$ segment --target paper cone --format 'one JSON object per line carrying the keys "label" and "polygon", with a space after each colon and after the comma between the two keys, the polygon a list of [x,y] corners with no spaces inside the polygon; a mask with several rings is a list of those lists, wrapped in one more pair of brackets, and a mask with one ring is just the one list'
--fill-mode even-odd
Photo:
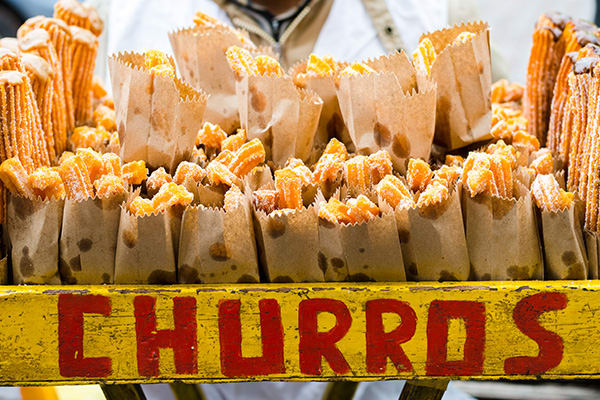
{"label": "paper cone", "polygon": [[[396,208],[394,212],[408,279],[419,281],[463,281],[469,279],[470,266],[462,216],[459,192],[458,188],[453,188],[447,200],[438,204],[411,209]],[[387,204],[381,208],[386,210]]]}
{"label": "paper cone", "polygon": [[252,283],[260,281],[250,202],[245,196],[242,201],[233,209],[226,211],[222,208],[222,199],[219,207],[209,206],[202,204],[187,207],[183,214],[178,256],[178,283]]}
{"label": "paper cone", "polygon": [[173,79],[166,76],[153,74],[144,68],[144,56],[136,53],[120,53],[109,58],[109,66],[116,109],[116,121],[118,128],[120,144],[120,155],[124,162],[143,160],[150,166],[156,168],[162,166],[172,172],[180,162],[189,159],[194,145],[198,130],[201,126],[207,99],[206,94],[200,90],[194,89],[179,79]]}
{"label": "paper cone", "polygon": [[256,167],[247,174],[243,179],[243,186],[248,194],[252,192],[252,191],[267,187],[272,188],[274,187],[274,181],[271,169],[266,165],[263,165]]}
{"label": "paper cone", "polygon": [[184,79],[195,88],[205,90],[210,96],[207,102],[204,120],[218,125],[228,133],[234,132],[240,125],[236,94],[234,73],[229,66],[225,54],[226,50],[231,46],[245,47],[234,29],[226,27],[213,27],[201,30],[196,27],[182,29],[168,33],[178,67]]}
{"label": "paper cone", "polygon": [[177,206],[163,212],[141,217],[137,217],[129,213],[126,205],[121,205],[121,211],[115,262],[115,284],[167,284],[176,283],[176,267],[177,263],[176,256],[178,245],[183,209]]}
{"label": "paper cone", "polygon": [[1,259],[0,260],[0,284],[5,285],[9,283],[8,264],[8,257],[6,256]]}
{"label": "paper cone", "polygon": [[319,282],[324,280],[324,271],[319,267],[318,256],[319,247],[318,228],[318,219],[314,205],[300,210],[279,210],[267,215],[262,211],[254,209],[255,229],[259,253],[262,266],[268,277],[270,282],[278,283],[295,282]]}
{"label": "paper cone", "polygon": [[[398,232],[393,212],[382,210],[382,214],[363,223],[357,224],[346,224],[334,223],[319,218],[319,266],[324,272],[326,281],[377,281],[392,282],[405,281],[406,277],[401,247],[397,232]],[[342,199],[347,198],[347,188],[344,186],[337,190],[331,197]],[[316,199],[317,210],[326,203],[325,197],[319,192]]]}
{"label": "paper cone", "polygon": [[597,233],[588,231],[584,231],[584,235],[586,246],[587,255],[589,271],[588,272],[588,279],[599,279],[599,269],[600,247],[600,239]]}
{"label": "paper cone", "polygon": [[[490,97],[491,81],[491,65],[489,41],[489,27],[487,23],[481,22],[471,22],[457,25],[422,35],[420,39],[429,38],[434,46],[437,56],[431,68],[431,78],[437,85],[437,100],[435,136],[435,142],[449,149],[455,149],[479,141],[490,139],[491,117],[491,101]],[[475,33],[475,37],[463,43],[453,44],[456,37],[463,32]]]}
{"label": "paper cone", "polygon": [[[307,76],[302,87],[313,91],[322,99],[323,104],[313,145],[315,152],[320,154],[331,138],[336,138],[345,144],[349,151],[353,152],[354,148],[347,129],[344,123],[341,113],[336,91],[335,74],[328,76]],[[293,66],[290,70],[289,75],[294,77],[300,73],[306,73],[306,61],[302,61]]]}
{"label": "paper cone", "polygon": [[397,282],[406,280],[404,264],[394,215],[390,213],[383,213],[382,215],[374,218],[363,224],[343,225],[340,229],[342,245],[346,259],[350,281],[364,281]]}
{"label": "paper cone", "polygon": [[396,53],[366,62],[379,72],[358,76],[340,76],[337,91],[337,96],[343,119],[348,129],[349,135],[357,153],[362,154],[370,154],[382,149],[388,150],[395,168],[403,173],[406,168],[406,161],[410,158],[429,158],[435,128],[436,86],[428,79],[415,74],[414,68],[404,53]]}
{"label": "paper cone", "polygon": [[[59,262],[59,239],[62,221],[64,200],[54,200],[29,199],[9,194],[7,208],[7,230],[11,251],[11,258],[14,284],[59,284],[60,280],[58,268]],[[65,262],[75,264],[78,260],[65,260]]]}
{"label": "paper cone", "polygon": [[582,233],[582,211],[578,205],[574,204],[570,207],[560,212],[551,212],[541,211],[542,233],[544,247],[545,265],[545,277],[548,279],[571,280],[582,280],[588,278],[588,261]]}
{"label": "paper cone", "polygon": [[481,195],[472,198],[466,190],[463,195],[467,246],[474,280],[512,280],[543,279],[544,271],[537,224],[533,210],[531,195],[523,187],[524,193],[517,199],[504,199]]}
{"label": "paper cone", "polygon": [[114,282],[115,259],[119,224],[121,213],[120,205],[126,200],[126,195],[106,199],[92,198],[82,201],[66,200],[64,208],[62,230],[60,241],[60,251],[61,257],[60,272],[62,282],[68,284],[108,284]]}
{"label": "paper cone", "polygon": [[320,268],[323,270],[325,282],[334,282],[347,281],[349,278],[348,266],[346,262],[346,256],[342,245],[341,228],[341,224],[334,224],[319,218],[319,247],[318,260]]}
{"label": "paper cone", "polygon": [[289,158],[294,157],[307,161],[312,152],[314,138],[316,131],[323,102],[314,92],[297,88],[289,77],[263,76],[243,77],[235,83],[238,100],[241,127],[247,130],[248,141],[258,137],[263,143],[267,156],[267,160],[272,160],[276,166],[283,167]]}

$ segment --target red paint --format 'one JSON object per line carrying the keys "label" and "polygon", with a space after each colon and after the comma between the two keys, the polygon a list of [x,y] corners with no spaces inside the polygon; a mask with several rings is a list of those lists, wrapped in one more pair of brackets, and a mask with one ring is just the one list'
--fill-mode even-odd
{"label": "red paint", "polygon": [[112,362],[110,357],[84,357],[83,347],[84,323],[84,312],[109,316],[111,312],[110,297],[98,295],[86,295],[60,294],[58,300],[58,336],[59,370],[62,377],[106,377],[112,374]]}
{"label": "red paint", "polygon": [[[483,368],[485,337],[485,306],[482,302],[470,301],[447,301],[437,300],[430,303],[427,327],[427,352],[426,375],[471,375],[482,374]],[[448,321],[454,318],[463,320],[466,327],[466,335],[463,360],[447,361]]]}
{"label": "red paint", "polygon": [[563,357],[564,346],[562,338],[557,334],[547,330],[540,325],[539,320],[540,315],[546,312],[565,309],[567,305],[567,298],[566,294],[551,292],[544,292],[529,296],[519,301],[513,311],[513,319],[519,330],[537,343],[539,347],[539,351],[538,355],[534,357],[526,356],[512,357],[505,360],[504,369],[506,374],[541,374],[559,365]]}
{"label": "red paint", "polygon": [[242,357],[242,337],[240,315],[241,300],[221,300],[219,304],[219,328],[221,371],[226,377],[239,377],[278,374],[285,373],[284,356],[284,337],[279,303],[274,299],[261,299],[259,304],[262,350],[262,357]]}
{"label": "red paint", "polygon": [[[299,361],[301,373],[309,375],[320,375],[322,372],[321,357],[325,358],[334,372],[338,374],[345,374],[349,372],[350,368],[341,351],[337,348],[336,344],[348,331],[352,323],[351,315],[346,305],[342,301],[331,299],[319,298],[317,299],[309,299],[301,301],[299,305]],[[317,319],[318,314],[323,312],[332,313],[336,318],[336,325],[327,332],[319,332]]]}
{"label": "red paint", "polygon": [[177,374],[197,374],[197,343],[196,310],[196,299],[192,297],[173,297],[173,311],[174,329],[167,329],[157,330],[156,315],[155,311],[156,299],[151,296],[136,296],[133,302],[134,308],[137,348],[138,373],[143,376],[159,376],[159,348],[173,348],[175,368]]}
{"label": "red paint", "polygon": [[[383,374],[386,370],[387,358],[389,357],[396,368],[398,372],[413,372],[412,364],[402,349],[401,344],[410,340],[413,336],[416,330],[417,318],[416,313],[407,302],[391,299],[379,299],[366,301],[366,368],[368,373],[379,374]],[[385,333],[382,315],[385,313],[395,313],[401,317],[401,322],[396,328],[389,332]]]}

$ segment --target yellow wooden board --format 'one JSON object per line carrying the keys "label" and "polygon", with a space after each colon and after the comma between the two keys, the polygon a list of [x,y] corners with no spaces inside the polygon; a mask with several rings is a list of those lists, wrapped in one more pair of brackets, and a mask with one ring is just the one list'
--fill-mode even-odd
{"label": "yellow wooden board", "polygon": [[32,385],[82,383],[157,382],[215,382],[249,380],[414,379],[438,377],[465,379],[529,378],[562,379],[600,376],[600,286],[600,281],[562,282],[494,282],[370,284],[347,283],[173,286],[0,286],[0,385]]}

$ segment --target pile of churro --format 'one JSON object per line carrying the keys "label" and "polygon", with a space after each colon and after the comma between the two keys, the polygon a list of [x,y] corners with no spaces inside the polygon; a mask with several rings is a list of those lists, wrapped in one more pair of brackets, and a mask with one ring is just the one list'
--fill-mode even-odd
{"label": "pile of churro", "polygon": [[[377,59],[351,62],[313,53],[287,71],[272,50],[254,46],[246,33],[229,27],[206,14],[196,13],[193,28],[172,33],[175,57],[155,49],[112,56],[109,61],[115,101],[93,74],[102,24],[95,10],[74,0],[58,0],[53,18],[33,17],[20,28],[16,38],[0,39],[0,120],[0,180],[11,195],[1,209],[12,237],[13,258],[24,245],[14,232],[34,231],[33,222],[15,215],[15,205],[28,204],[53,223],[44,223],[70,260],[60,260],[62,281],[72,283],[80,279],[121,283],[193,283],[232,280],[254,282],[265,276],[276,282],[338,280],[463,280],[471,276],[480,279],[534,279],[543,276],[544,262],[551,263],[552,276],[561,278],[565,268],[545,250],[579,242],[581,233],[575,209],[581,199],[585,204],[585,231],[600,232],[600,137],[598,133],[600,30],[593,25],[556,14],[544,14],[536,24],[526,86],[501,80],[491,85],[489,63],[454,71],[451,82],[442,75],[456,50],[488,57],[486,23],[463,24],[423,35],[411,57],[399,51]],[[93,228],[102,232],[91,246],[109,262],[110,276],[89,272],[97,261],[80,257],[76,242],[94,236]],[[182,44],[206,45],[212,60],[188,63]],[[203,64],[226,69],[214,72],[216,82],[205,89],[196,84]],[[480,98],[465,89],[474,82],[490,97]],[[565,223],[571,228],[567,236],[555,235]],[[41,251],[28,250],[35,265]],[[507,239],[500,242],[493,236],[500,233]],[[433,140],[441,146],[431,152]],[[446,101],[454,107],[439,108]]]}
{"label": "pile of churro", "polygon": [[585,204],[585,229],[591,232],[598,232],[600,228],[598,221],[598,197],[600,162],[597,155],[600,150],[600,139],[597,134],[597,100],[600,88],[597,65],[600,55],[600,29],[593,24],[556,13],[546,13],[539,18],[533,37],[533,45],[528,68],[526,97],[524,107],[525,115],[529,120],[529,132],[537,136],[542,143],[547,143],[549,149],[561,164],[566,173],[566,188],[577,195]]}
{"label": "pile of churro", "polygon": [[[105,91],[93,75],[98,45],[97,37],[103,30],[102,22],[94,9],[72,0],[62,0],[55,3],[54,18],[35,17],[26,21],[18,31],[16,38],[3,38],[0,43],[0,70],[2,86],[3,109],[2,122],[3,149],[0,161],[9,162],[4,173],[15,174],[14,186],[7,186],[24,195],[32,195],[36,193],[46,196],[60,196],[57,171],[48,169],[57,164],[62,154],[67,148],[68,138],[78,126],[96,123],[106,129],[104,141],[109,142],[111,134],[116,130],[112,105]],[[57,190],[38,187],[34,193],[25,183],[24,170],[37,186],[46,182]]]}

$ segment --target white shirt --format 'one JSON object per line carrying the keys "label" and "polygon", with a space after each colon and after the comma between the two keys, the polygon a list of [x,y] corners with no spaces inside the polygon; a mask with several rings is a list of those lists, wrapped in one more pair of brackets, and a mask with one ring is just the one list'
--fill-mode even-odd
{"label": "white shirt", "polygon": [[[100,12],[104,15],[106,23],[104,37],[100,40],[105,42],[104,56],[123,51],[131,51],[142,52],[149,49],[156,49],[172,53],[168,35],[170,31],[193,25],[194,13],[199,10],[230,24],[227,14],[210,0],[103,0]],[[329,54],[342,61],[355,61],[384,54],[385,50],[379,41],[374,27],[361,0],[335,0],[325,23],[315,45],[314,52],[321,55]],[[412,51],[417,45],[419,36],[423,33],[437,29],[446,25],[448,18],[447,2],[443,0],[386,0],[391,15],[408,50]],[[105,75],[106,67],[100,64],[98,73]]]}

